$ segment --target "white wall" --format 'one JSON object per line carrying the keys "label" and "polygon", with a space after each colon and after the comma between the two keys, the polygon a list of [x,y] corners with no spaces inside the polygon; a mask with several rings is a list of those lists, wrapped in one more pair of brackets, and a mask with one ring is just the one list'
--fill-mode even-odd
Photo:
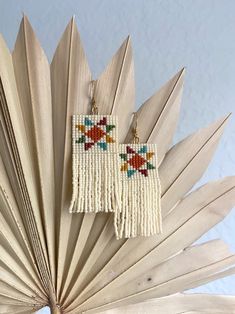
{"label": "white wall", "polygon": [[[0,30],[12,49],[23,12],[28,16],[44,48],[51,59],[57,43],[69,19],[75,14],[77,22],[94,76],[97,76],[128,34],[131,34],[134,51],[137,93],[136,97],[138,106],[182,67],[187,66],[186,82],[179,127],[175,140],[179,140],[197,129],[230,112],[235,110],[235,1],[231,0],[108,0],[42,0],[38,1],[28,0],[0,0]],[[203,182],[225,176],[235,174],[235,117],[232,117],[213,161],[202,181]],[[231,249],[235,252],[235,210],[225,220],[206,235],[203,240],[220,237],[230,244]],[[217,281],[204,287],[200,287],[197,291],[216,293],[235,294],[235,277]]]}

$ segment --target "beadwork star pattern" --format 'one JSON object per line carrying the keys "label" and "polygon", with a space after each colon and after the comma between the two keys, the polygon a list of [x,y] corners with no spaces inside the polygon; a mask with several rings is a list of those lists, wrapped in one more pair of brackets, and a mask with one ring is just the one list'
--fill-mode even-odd
{"label": "beadwork star pattern", "polygon": [[110,132],[115,128],[115,125],[109,124],[107,122],[107,118],[105,117],[101,117],[101,119],[97,122],[91,120],[93,119],[86,117],[85,116],[84,123],[82,124],[77,124],[75,127],[80,131],[81,135],[76,141],[76,143],[80,144],[84,144],[84,148],[86,152],[88,150],[91,148],[95,145],[96,145],[100,148],[106,152],[108,148],[108,144],[113,143],[115,143],[115,141],[111,135],[110,136]]}
{"label": "beadwork star pattern", "polygon": [[125,162],[121,165],[121,171],[127,173],[127,177],[129,178],[138,172],[147,178],[149,170],[155,169],[155,167],[150,161],[154,155],[155,154],[154,152],[150,152],[149,153],[148,148],[145,144],[139,149],[136,151],[131,147],[127,145],[126,148],[126,152],[120,154],[121,159]]}

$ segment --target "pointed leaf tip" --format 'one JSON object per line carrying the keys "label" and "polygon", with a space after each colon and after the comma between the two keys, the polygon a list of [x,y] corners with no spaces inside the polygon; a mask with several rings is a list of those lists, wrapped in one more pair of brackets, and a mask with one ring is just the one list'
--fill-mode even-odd
{"label": "pointed leaf tip", "polygon": [[184,75],[186,71],[186,67],[184,66],[181,70],[181,74],[183,74]]}
{"label": "pointed leaf tip", "polygon": [[80,37],[77,27],[75,20],[75,16],[74,14],[66,26],[65,30],[63,34],[63,35],[67,32],[71,33],[72,32],[78,32],[79,37]]}
{"label": "pointed leaf tip", "polygon": [[[32,33],[35,38],[37,38],[33,28],[27,16],[24,14],[21,21],[20,26],[20,28],[17,36],[19,36],[20,32],[23,31],[25,37],[25,32],[28,31]],[[38,40],[37,40],[39,45],[40,47],[40,44]]]}
{"label": "pointed leaf tip", "polygon": [[74,14],[70,20],[69,24],[72,24],[72,26],[76,25],[75,20],[75,16]]}
{"label": "pointed leaf tip", "polygon": [[23,15],[21,23],[25,24],[23,25],[29,25],[32,29],[32,27],[29,20],[27,16],[23,13]]}
{"label": "pointed leaf tip", "polygon": [[127,46],[128,45],[129,45],[131,49],[131,37],[129,34],[126,39]]}
{"label": "pointed leaf tip", "polygon": [[128,48],[131,49],[131,38],[129,34],[122,43],[118,50],[119,51],[123,49],[124,46],[126,51]]}
{"label": "pointed leaf tip", "polygon": [[231,113],[230,113],[226,115],[217,120],[215,123],[216,124],[220,125],[220,127],[221,127],[226,124],[229,119],[231,115]]}
{"label": "pointed leaf tip", "polygon": [[181,70],[179,70],[177,74],[174,76],[178,76],[178,79],[182,77],[183,78],[185,74],[186,70],[186,67],[182,67],[184,68],[181,68]]}

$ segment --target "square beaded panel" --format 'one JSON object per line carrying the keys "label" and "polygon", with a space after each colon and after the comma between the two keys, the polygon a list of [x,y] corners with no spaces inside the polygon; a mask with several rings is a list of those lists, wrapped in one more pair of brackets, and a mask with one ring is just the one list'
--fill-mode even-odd
{"label": "square beaded panel", "polygon": [[148,144],[119,144],[119,154],[121,166],[120,168],[121,174],[121,178],[124,179],[131,180],[152,178],[153,179],[158,177],[157,164],[157,144]]}
{"label": "square beaded panel", "polygon": [[91,153],[113,153],[111,152],[117,153],[118,150],[117,139],[118,132],[117,127],[117,116],[93,115],[73,115],[73,143],[74,153],[78,152]]}

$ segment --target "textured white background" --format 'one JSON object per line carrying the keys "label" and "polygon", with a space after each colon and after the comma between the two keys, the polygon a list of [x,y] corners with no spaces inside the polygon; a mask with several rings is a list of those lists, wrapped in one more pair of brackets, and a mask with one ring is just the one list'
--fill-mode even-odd
{"label": "textured white background", "polygon": [[[176,136],[175,141],[181,139],[190,133],[206,125],[227,113],[235,110],[235,1],[228,0],[135,0],[41,0],[0,0],[0,30],[12,50],[23,11],[28,16],[50,60],[60,37],[71,16],[75,14],[77,23],[82,37],[91,68],[95,78],[101,71],[129,33],[131,35],[134,53],[136,80],[136,105],[139,105],[185,65],[187,69],[186,80],[179,126]],[[235,175],[235,118],[231,117],[222,141],[210,166],[201,183],[228,175]],[[207,234],[200,240],[206,240],[219,237],[226,241],[235,253],[235,210],[226,219]],[[213,293],[235,294],[235,276],[200,287],[197,291]]]}

